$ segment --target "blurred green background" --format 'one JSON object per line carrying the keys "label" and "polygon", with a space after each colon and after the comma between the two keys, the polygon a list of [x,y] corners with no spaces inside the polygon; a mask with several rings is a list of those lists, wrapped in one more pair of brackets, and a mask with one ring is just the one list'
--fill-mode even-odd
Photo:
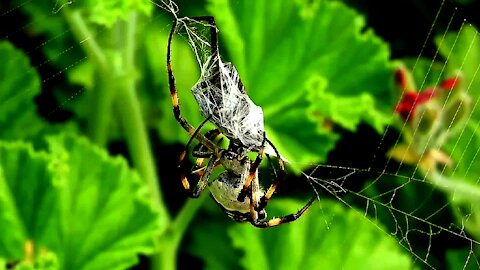
{"label": "blurred green background", "polygon": [[[235,64],[251,99],[264,110],[266,134],[287,160],[287,176],[267,208],[270,217],[289,214],[299,210],[313,195],[319,198],[302,218],[290,224],[264,230],[230,220],[207,194],[196,200],[188,199],[181,185],[177,161],[189,137],[173,117],[166,71],[167,38],[173,22],[172,14],[149,1],[119,0],[97,1],[8,1],[0,4],[0,158],[0,269],[241,269],[479,269],[480,230],[477,151],[480,147],[477,101],[480,83],[476,73],[480,64],[480,43],[477,30],[480,1],[326,1],[267,1],[239,0],[177,1],[179,16],[215,16],[222,58]],[[404,135],[417,128],[405,123],[393,112],[403,93],[395,81],[395,70],[405,65],[420,92],[462,72],[462,85],[455,91],[472,100],[466,108],[468,118],[458,120],[460,133],[440,145],[427,144],[420,155],[434,148],[449,155],[456,166],[425,171],[422,158],[410,164],[388,156],[392,147],[404,144],[417,146]],[[184,35],[176,35],[172,46],[172,66],[176,79],[182,113],[195,127],[204,120],[190,91],[200,75],[198,64]],[[435,132],[450,135],[454,128],[441,118]],[[262,184],[269,186],[272,174],[265,165],[260,171]],[[446,111],[443,104],[456,104],[458,94],[440,104],[440,113]],[[333,183],[343,186],[335,192],[326,191]]]}

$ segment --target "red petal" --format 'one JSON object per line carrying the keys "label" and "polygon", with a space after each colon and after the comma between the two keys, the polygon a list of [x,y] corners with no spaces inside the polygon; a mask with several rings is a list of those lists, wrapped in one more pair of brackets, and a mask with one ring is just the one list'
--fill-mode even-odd
{"label": "red petal", "polygon": [[409,103],[413,105],[418,98],[419,94],[417,92],[409,91],[403,94],[401,101],[401,103]]}
{"label": "red petal", "polygon": [[406,70],[403,68],[398,68],[395,72],[395,80],[398,86],[399,85],[402,89],[406,89],[407,87],[407,79]]}
{"label": "red petal", "polygon": [[417,92],[409,91],[404,93],[401,100],[397,105],[395,109],[395,112],[399,114],[404,120],[408,120],[411,118],[414,113],[416,102],[417,98],[418,99],[419,95]]}
{"label": "red petal", "polygon": [[433,98],[436,94],[435,90],[433,89],[427,89],[419,93],[419,94],[416,101],[416,105],[419,105],[428,101]]}
{"label": "red petal", "polygon": [[441,87],[447,90],[451,90],[456,86],[458,78],[456,77],[452,77],[454,78],[448,78],[443,81],[442,80]]}
{"label": "red petal", "polygon": [[410,120],[414,115],[416,107],[428,101],[437,94],[434,89],[428,89],[419,93],[411,91],[405,92],[400,102],[395,108],[395,112],[399,114],[404,120]]}

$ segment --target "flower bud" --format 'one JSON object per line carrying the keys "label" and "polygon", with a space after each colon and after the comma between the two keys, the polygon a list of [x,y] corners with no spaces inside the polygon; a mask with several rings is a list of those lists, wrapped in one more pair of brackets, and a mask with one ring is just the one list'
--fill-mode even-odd
{"label": "flower bud", "polygon": [[425,136],[430,136],[436,132],[441,124],[442,117],[441,113],[441,109],[439,108],[435,102],[430,102],[417,107],[417,112],[411,123],[411,127],[414,129],[418,136],[422,137]]}
{"label": "flower bud", "polygon": [[420,156],[419,154],[414,151],[414,147],[412,145],[402,144],[397,144],[391,149],[387,152],[387,157],[393,159],[398,162],[410,165],[414,165],[418,163]]}
{"label": "flower bud", "polygon": [[451,130],[463,126],[466,120],[471,112],[471,108],[472,102],[471,97],[464,93],[460,95],[456,95],[454,100],[451,101],[445,109],[444,116],[444,128],[447,128]]}
{"label": "flower bud", "polygon": [[394,74],[395,78],[395,82],[397,86],[402,92],[405,91],[411,91],[415,89],[416,89],[413,78],[412,74],[403,66],[401,66],[396,69]]}

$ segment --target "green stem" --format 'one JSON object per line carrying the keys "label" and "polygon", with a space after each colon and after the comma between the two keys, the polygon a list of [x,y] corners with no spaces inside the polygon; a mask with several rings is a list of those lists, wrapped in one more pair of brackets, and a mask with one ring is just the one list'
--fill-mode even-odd
{"label": "green stem", "polygon": [[91,139],[98,145],[103,147],[106,145],[108,138],[108,133],[110,125],[110,121],[112,113],[112,105],[114,97],[113,93],[115,88],[115,83],[111,83],[116,79],[110,73],[106,72],[102,72],[96,76],[102,77],[97,80],[98,84],[95,89],[95,94],[90,97],[92,106],[90,110],[89,133]]}
{"label": "green stem", "polygon": [[154,205],[159,208],[162,218],[169,220],[168,212],[166,208],[157,176],[156,167],[147,131],[138,97],[137,98],[136,78],[133,74],[134,66],[136,19],[136,15],[132,12],[127,23],[126,39],[123,54],[124,59],[123,80],[118,80],[118,93],[115,100],[115,104],[120,117],[120,121],[123,127],[125,133],[130,154],[131,154],[133,163],[143,177],[147,182],[152,193]]}
{"label": "green stem", "polygon": [[155,164],[149,141],[148,136],[138,100],[135,89],[134,82],[130,81],[124,81],[118,90],[118,96],[115,101],[120,117],[120,121],[124,129],[130,154],[131,154],[134,165],[149,185],[149,187],[153,194],[153,198],[155,205],[160,207],[162,217],[168,217],[162,194],[160,192],[160,188],[155,168]]}
{"label": "green stem", "polygon": [[65,8],[63,13],[70,25],[74,35],[86,51],[87,56],[94,62],[96,79],[94,81],[98,83],[95,87],[95,90],[90,97],[92,106],[90,112],[88,132],[91,138],[97,145],[104,146],[107,141],[114,91],[115,87],[113,82],[115,82],[114,73],[111,66],[109,68],[107,56],[103,52],[96,40],[94,34],[91,32],[79,11],[72,11],[68,8]]}
{"label": "green stem", "polygon": [[428,175],[428,179],[437,187],[443,190],[448,194],[458,196],[462,198],[468,198],[473,201],[477,201],[480,200],[480,188],[473,184],[468,183],[463,179],[455,179],[450,177],[446,177],[436,172],[432,172],[432,173]]}
{"label": "green stem", "polygon": [[103,52],[102,48],[97,42],[94,35],[89,29],[80,12],[65,7],[62,11],[71,26],[72,31],[77,40],[81,43],[88,56],[93,62],[98,72],[99,84],[95,87],[94,107],[90,118],[92,123],[90,129],[93,140],[101,144],[106,142],[108,131],[108,125],[112,103],[117,108],[120,115],[120,122],[124,129],[127,142],[134,165],[148,184],[152,193],[154,205],[158,208],[162,217],[167,223],[170,218],[161,193],[154,160],[145,124],[136,92],[136,77],[132,75],[135,68],[135,44],[137,21],[136,13],[132,12],[124,25],[126,31],[119,31],[121,36],[117,43],[117,51],[121,51],[122,66],[118,67],[110,64],[108,58]]}
{"label": "green stem", "polygon": [[205,190],[198,199],[191,199],[187,200],[175,218],[170,227],[175,228],[173,239],[174,238],[180,240],[183,235],[184,235],[186,230],[198,211],[209,196],[209,190],[205,188]]}
{"label": "green stem", "polygon": [[198,200],[188,200],[172,222],[169,215],[162,194],[157,175],[155,163],[141,109],[137,95],[135,69],[135,59],[137,20],[136,12],[131,13],[128,19],[124,24],[120,23],[116,26],[118,36],[116,40],[116,51],[121,51],[121,68],[110,64],[114,62],[105,55],[78,11],[69,11],[66,7],[63,12],[72,26],[72,30],[99,72],[97,78],[100,83],[95,88],[94,108],[91,116],[92,122],[90,130],[93,139],[99,144],[105,144],[108,137],[108,126],[112,102],[120,117],[120,122],[123,128],[134,167],[138,170],[149,186],[152,193],[153,204],[158,208],[164,225],[168,223],[168,227],[161,236],[162,250],[151,259],[155,269],[176,270],[177,251],[188,227],[204,201],[209,197],[207,190]]}
{"label": "green stem", "polygon": [[177,269],[176,265],[178,249],[185,234],[191,222],[202,205],[209,196],[209,191],[206,189],[198,199],[188,199],[175,218],[170,224],[169,228],[161,238],[162,250],[158,261],[154,262],[155,268],[152,269],[173,270]]}
{"label": "green stem", "polygon": [[100,69],[105,70],[107,69],[107,58],[103,52],[101,48],[96,41],[93,33],[91,33],[80,12],[78,11],[70,11],[69,7],[62,8],[62,13],[65,17],[69,24],[74,35],[81,45],[82,45],[90,59],[94,61],[96,66],[100,67]]}
{"label": "green stem", "polygon": [[[111,99],[114,91],[118,93],[114,102],[120,114],[120,121],[125,130],[127,142],[132,158],[134,165],[149,185],[153,195],[154,204],[160,209],[163,218],[170,219],[160,191],[159,182],[157,177],[156,168],[140,106],[136,93],[136,83],[135,78],[132,74],[135,69],[134,64],[136,24],[136,13],[132,12],[129,19],[126,24],[126,31],[125,44],[120,44],[119,47],[123,53],[123,65],[121,70],[117,70],[114,66],[108,65],[108,60],[97,42],[93,33],[91,33],[79,11],[71,11],[68,7],[61,10],[70,24],[75,37],[79,40],[88,55],[93,61],[98,70],[100,70],[101,86],[94,90],[106,92],[97,95],[104,100],[96,102],[98,109],[91,119],[97,121],[100,115],[109,115],[110,103],[109,99]],[[95,123],[94,126],[105,131],[97,133],[105,134],[109,125],[105,124]],[[103,110],[105,113],[98,113]]]}

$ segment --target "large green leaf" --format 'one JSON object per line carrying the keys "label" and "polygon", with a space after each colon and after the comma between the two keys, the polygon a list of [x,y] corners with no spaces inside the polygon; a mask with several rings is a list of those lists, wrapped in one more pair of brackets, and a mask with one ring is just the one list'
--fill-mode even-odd
{"label": "large green leaf", "polygon": [[58,250],[62,268],[67,269],[123,269],[134,264],[138,253],[152,253],[154,246],[154,239],[159,229],[159,220],[157,215],[150,205],[150,198],[145,186],[136,172],[129,169],[125,161],[121,157],[113,158],[109,157],[106,152],[90,144],[84,139],[80,139],[70,136],[50,137],[48,141],[52,152],[59,160],[61,165],[57,168],[61,173],[61,177],[64,182],[61,192],[62,205],[62,241]]}
{"label": "large green leaf", "polygon": [[24,246],[27,241],[32,241],[36,249],[57,246],[60,240],[59,223],[59,212],[58,183],[55,183],[55,174],[51,165],[51,158],[44,153],[38,153],[33,151],[31,146],[23,143],[10,143],[0,142],[0,258],[5,258],[9,260],[18,260],[24,258]]}
{"label": "large green leaf", "polygon": [[55,253],[42,259],[57,258],[60,269],[124,269],[134,264],[139,253],[148,254],[153,252],[155,246],[154,239],[158,236],[161,220],[151,205],[150,195],[146,186],[135,171],[130,170],[124,159],[109,157],[105,151],[92,145],[85,140],[73,136],[59,135],[48,139],[51,155],[34,152],[30,146],[18,143],[0,143],[0,150],[0,253],[0,257],[9,260],[25,259],[24,248],[27,241],[31,242],[37,253],[43,248]]}
{"label": "large green leaf", "polygon": [[[395,238],[383,232],[381,228],[374,224],[357,211],[345,209],[340,203],[322,200],[320,205],[314,204],[310,210],[298,220],[291,224],[274,228],[270,230],[260,230],[247,226],[237,225],[230,230],[230,234],[236,247],[242,249],[245,254],[241,261],[242,265],[247,269],[384,269],[412,269],[413,265],[408,254],[403,253]],[[278,213],[288,214],[301,208],[302,204],[297,201],[287,200],[277,200],[272,210]]]}
{"label": "large green leaf", "polygon": [[38,133],[45,124],[41,118],[36,114],[36,106],[34,102],[34,98],[40,91],[40,78],[36,70],[29,64],[29,60],[23,53],[8,42],[4,41],[0,43],[0,58],[3,62],[0,66],[0,138],[5,139],[15,139],[28,138]]}
{"label": "large green leaf", "polygon": [[[391,96],[392,67],[389,63],[389,51],[387,46],[369,30],[364,30],[365,24],[364,19],[354,11],[338,2],[328,1],[245,1],[211,0],[209,9],[215,17],[219,30],[220,39],[224,42],[232,61],[239,71],[251,97],[257,104],[263,107],[268,134],[281,151],[288,159],[302,163],[310,163],[324,160],[328,151],[332,149],[337,137],[324,127],[326,123],[332,121],[345,128],[353,130],[363,121],[368,123],[379,131],[388,123],[393,109],[393,100]],[[272,125],[272,122],[278,123],[292,121],[290,116],[285,116],[292,110],[296,112],[295,122],[283,125]],[[301,132],[316,123],[318,132]],[[312,78],[323,82],[320,84],[312,84]],[[302,144],[307,146],[302,148],[295,147]]]}
{"label": "large green leaf", "polygon": [[[307,212],[299,219],[291,223],[268,229],[259,229],[247,224],[218,224],[210,217],[208,222],[197,224],[191,249],[193,253],[203,259],[208,269],[218,269],[218,265],[227,265],[231,269],[236,269],[240,266],[244,269],[403,269],[414,269],[410,254],[404,252],[394,237],[382,231],[381,225],[374,224],[361,213],[352,209],[346,209],[341,203],[322,199],[320,203],[316,201]],[[305,202],[289,199],[277,199],[271,201],[268,208],[270,217],[293,213],[302,207]],[[231,243],[222,236],[225,232],[230,236]],[[236,249],[232,250],[229,245],[233,245]],[[216,236],[211,235],[212,230]]]}

